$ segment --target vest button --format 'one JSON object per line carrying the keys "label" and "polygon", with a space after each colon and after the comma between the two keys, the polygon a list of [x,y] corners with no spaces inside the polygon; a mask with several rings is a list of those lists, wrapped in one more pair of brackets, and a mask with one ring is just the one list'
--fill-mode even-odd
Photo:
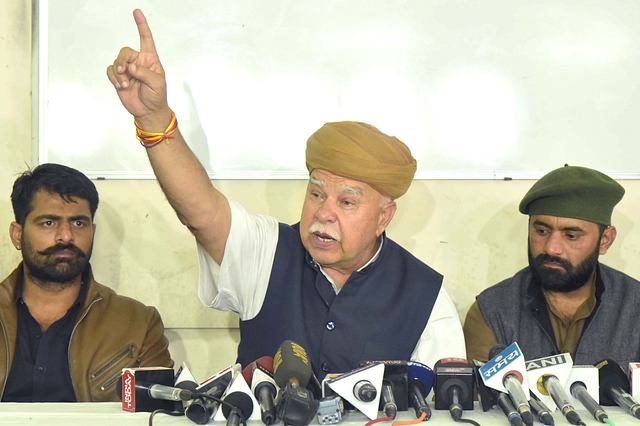
{"label": "vest button", "polygon": [[326,329],[330,331],[334,330],[335,328],[335,323],[333,321],[329,321],[326,325]]}
{"label": "vest button", "polygon": [[537,316],[538,314],[539,316],[540,310],[537,308],[533,308],[531,312],[532,312],[532,314]]}
{"label": "vest button", "polygon": [[329,365],[325,362],[326,363],[322,363],[321,368],[323,372],[329,372],[330,370]]}

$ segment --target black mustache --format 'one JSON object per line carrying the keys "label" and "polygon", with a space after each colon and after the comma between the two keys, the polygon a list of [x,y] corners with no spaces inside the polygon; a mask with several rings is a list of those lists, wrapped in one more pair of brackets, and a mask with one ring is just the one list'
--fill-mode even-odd
{"label": "black mustache", "polygon": [[44,250],[37,253],[44,255],[50,255],[67,250],[71,251],[80,257],[86,257],[86,254],[80,249],[76,246],[72,244],[65,244],[59,243]]}
{"label": "black mustache", "polygon": [[552,262],[557,263],[563,267],[567,270],[572,270],[573,266],[570,262],[565,259],[558,257],[546,254],[540,254],[535,258],[536,264],[541,265],[545,262]]}

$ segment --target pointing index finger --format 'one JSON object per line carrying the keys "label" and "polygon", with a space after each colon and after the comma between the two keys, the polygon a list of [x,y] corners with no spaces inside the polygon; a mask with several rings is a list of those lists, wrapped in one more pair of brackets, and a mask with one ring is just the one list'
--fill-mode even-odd
{"label": "pointing index finger", "polygon": [[150,27],[149,27],[145,16],[140,9],[135,9],[133,13],[135,21],[137,25],[140,38],[140,53],[150,53],[157,54],[155,45]]}

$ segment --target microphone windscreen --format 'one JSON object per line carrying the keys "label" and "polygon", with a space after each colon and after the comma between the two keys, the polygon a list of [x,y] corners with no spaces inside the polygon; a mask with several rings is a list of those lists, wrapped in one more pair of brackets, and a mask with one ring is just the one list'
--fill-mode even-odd
{"label": "microphone windscreen", "polygon": [[256,364],[261,366],[261,367],[269,372],[273,373],[273,357],[268,356],[264,356],[256,360]]}
{"label": "microphone windscreen", "polygon": [[209,423],[212,419],[215,412],[215,403],[210,401],[206,401],[199,399],[201,400],[197,400],[188,407],[185,412],[185,416],[193,422],[200,425]]}
{"label": "microphone windscreen", "polygon": [[494,358],[501,352],[505,349],[507,348],[507,346],[503,344],[498,343],[491,348],[488,355],[488,360],[492,360]]}
{"label": "microphone windscreen", "polygon": [[453,389],[457,388],[461,392],[458,396],[458,403],[462,406],[463,410],[473,410],[474,377],[473,365],[469,363],[466,359],[456,358],[446,358],[438,360],[434,366],[435,376],[435,406],[436,410],[450,409],[453,399]]}
{"label": "microphone windscreen", "polygon": [[423,393],[425,397],[430,393],[433,386],[435,375],[432,369],[426,365],[416,361],[408,361],[408,376],[409,380],[414,382],[419,388]]}
{"label": "microphone windscreen", "polygon": [[312,375],[312,369],[305,350],[298,344],[288,339],[282,343],[273,359],[273,363],[274,379],[280,388],[284,388],[288,382],[296,379],[301,387],[306,387]]}
{"label": "microphone windscreen", "polygon": [[245,367],[242,371],[242,375],[246,383],[250,384],[252,380],[253,374],[253,372],[255,368],[255,361]]}
{"label": "microphone windscreen", "polygon": [[184,366],[180,368],[180,369],[177,375],[176,374],[175,382],[174,386],[181,389],[185,389],[195,393],[197,389],[198,384],[188,368]]}
{"label": "microphone windscreen", "polygon": [[254,372],[258,364],[269,372],[273,373],[273,358],[269,356],[263,356],[245,367],[242,372],[242,375],[246,382],[246,383],[250,385],[252,381]]}
{"label": "microphone windscreen", "polygon": [[[234,406],[242,411],[242,414],[245,420],[249,419],[253,412],[253,402],[250,396],[243,392],[230,392],[224,399],[224,401]],[[231,409],[229,406],[223,404],[222,407],[223,414],[228,420]]]}
{"label": "microphone windscreen", "polygon": [[606,359],[595,364],[599,371],[599,385],[600,403],[603,405],[614,406],[617,404],[608,395],[608,391],[613,387],[618,387],[626,392],[630,392],[630,383],[624,371],[620,365],[614,361],[609,359]]}

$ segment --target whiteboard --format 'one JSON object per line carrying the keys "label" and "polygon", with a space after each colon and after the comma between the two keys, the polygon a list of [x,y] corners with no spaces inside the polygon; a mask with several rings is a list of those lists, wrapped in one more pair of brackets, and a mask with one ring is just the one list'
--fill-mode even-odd
{"label": "whiteboard", "polygon": [[566,163],[596,168],[619,178],[640,177],[638,118],[640,114],[640,3],[635,0],[455,0],[183,0],[179,1],[157,0],[40,0],[37,11],[37,130],[39,162],[58,162],[80,169],[93,178],[148,178],[153,176],[143,148],[135,140],[133,120],[121,105],[104,71],[124,45],[138,49],[138,35],[131,11],[138,6],[146,13],[168,78],[169,103],[177,115],[183,135],[212,178],[306,178],[304,152],[306,139],[325,122],[347,120],[366,121],[407,143],[418,162],[417,178],[465,178],[480,179],[535,178]]}

